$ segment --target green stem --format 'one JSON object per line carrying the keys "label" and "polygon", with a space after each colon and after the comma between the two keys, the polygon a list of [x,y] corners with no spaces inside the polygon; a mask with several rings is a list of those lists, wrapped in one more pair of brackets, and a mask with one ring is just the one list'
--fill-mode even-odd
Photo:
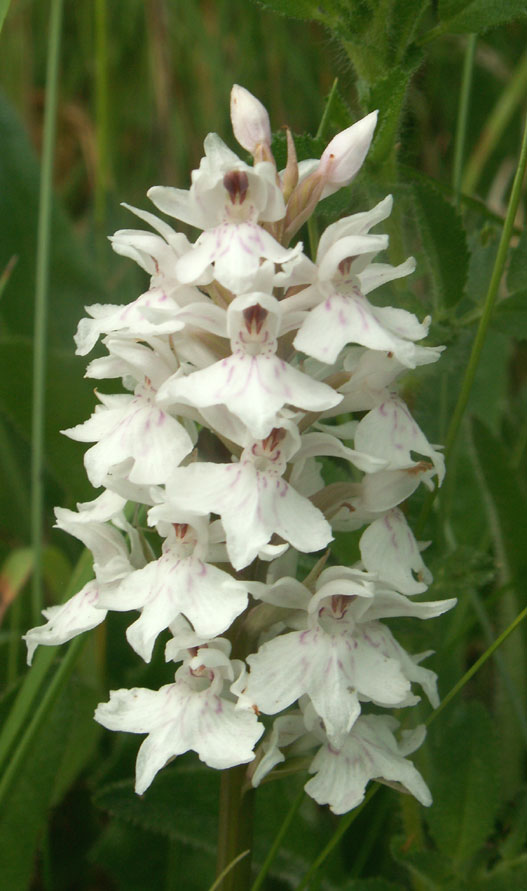
{"label": "green stem", "polygon": [[510,635],[521,623],[527,616],[527,607],[526,607],[494,642],[471,667],[455,685],[444,698],[441,703],[431,714],[425,722],[425,726],[429,726],[460,691]]}
{"label": "green stem", "polygon": [[[15,701],[3,723],[0,734],[0,769],[6,761],[15,745],[18,736],[28,724],[31,715],[35,710],[37,702],[41,699],[45,679],[56,657],[56,649],[52,647],[41,647],[37,652],[31,670],[26,674]],[[73,572],[65,593],[65,600],[85,585],[89,579],[93,577],[91,552],[84,550]]]}
{"label": "green stem", "polygon": [[251,891],[259,891],[270,867],[271,866],[290,825],[304,797],[304,788],[302,786],[292,804],[272,844],[255,881],[251,887]]}
{"label": "green stem", "polygon": [[477,34],[469,35],[465,54],[460,97],[456,129],[453,169],[453,187],[455,195],[456,205],[459,205],[461,188],[463,162],[468,120],[469,103],[471,90]]}
{"label": "green stem", "polygon": [[39,210],[37,235],[33,378],[32,417],[31,494],[31,538],[35,556],[32,597],[32,617],[36,624],[39,620],[43,603],[42,586],[42,550],[44,491],[43,486],[46,355],[47,305],[48,297],[51,230],[52,191],[60,46],[63,0],[51,0],[46,81],[46,92],[40,184]]}
{"label": "green stem", "polygon": [[527,53],[520,62],[488,118],[486,125],[467,165],[462,182],[462,191],[468,194],[472,194],[476,188],[486,163],[519,106],[524,102],[527,85]]}
{"label": "green stem", "polygon": [[340,820],[336,831],[328,843],[315,860],[303,877],[300,883],[297,887],[297,891],[308,887],[310,881],[322,863],[327,857],[338,843],[349,827],[377,792],[380,786],[374,785],[370,790],[361,804]]}
{"label": "green stem", "polygon": [[109,178],[108,161],[108,125],[109,121],[108,104],[108,54],[107,31],[107,9],[106,0],[96,0],[94,8],[95,18],[95,110],[97,157],[94,204],[94,214],[96,226],[101,230],[105,228],[106,212],[106,201]]}
{"label": "green stem", "polygon": [[[219,888],[223,891],[245,891],[250,884],[254,790],[244,791],[246,776],[246,765],[240,765],[221,772],[217,869],[217,878],[224,874]],[[242,859],[238,855],[248,850],[249,854]],[[235,867],[228,869],[233,861],[237,861]]]}
{"label": "green stem", "polygon": [[520,199],[527,162],[527,120],[526,118],[523,134],[519,161],[512,188],[507,212],[489,285],[476,335],[458,399],[450,424],[445,444],[445,456],[448,457],[454,444],[468,401],[490,322],[506,261],[515,218]]}
{"label": "green stem", "polygon": [[[445,457],[447,461],[451,455],[468,402],[494,308],[509,249],[509,244],[520,199],[527,163],[527,119],[526,117],[523,133],[519,159],[496,257],[490,281],[467,367],[464,376],[457,402],[452,415],[445,442]],[[417,528],[417,536],[421,536],[438,490],[437,487],[429,493],[425,500]]]}

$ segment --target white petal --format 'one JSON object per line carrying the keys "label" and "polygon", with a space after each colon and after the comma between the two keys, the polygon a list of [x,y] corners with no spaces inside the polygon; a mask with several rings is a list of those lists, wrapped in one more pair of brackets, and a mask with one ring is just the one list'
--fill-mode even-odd
{"label": "white petal", "polygon": [[317,774],[305,786],[306,792],[320,804],[329,803],[331,810],[338,815],[344,813],[359,805],[364,798],[366,784],[371,779],[380,779],[401,784],[425,806],[431,805],[430,793],[421,776],[412,763],[403,758],[391,729],[391,722],[383,716],[364,716],[356,722],[340,752],[329,746],[321,747],[310,767],[310,772]]}
{"label": "white petal", "polygon": [[423,562],[415,539],[401,511],[396,508],[372,523],[363,534],[359,544],[363,563],[368,571],[378,572],[381,579],[387,582],[397,590],[405,594],[415,594],[424,592],[431,580],[431,576]]}
{"label": "white petal", "polygon": [[46,625],[39,626],[29,630],[23,637],[26,642],[28,650],[27,657],[27,665],[31,664],[35,649],[40,645],[58,645],[66,642],[78,635],[99,625],[105,618],[107,611],[99,606],[99,584],[93,579],[85,585],[80,591],[63,604],[50,607],[42,611],[47,621]]}

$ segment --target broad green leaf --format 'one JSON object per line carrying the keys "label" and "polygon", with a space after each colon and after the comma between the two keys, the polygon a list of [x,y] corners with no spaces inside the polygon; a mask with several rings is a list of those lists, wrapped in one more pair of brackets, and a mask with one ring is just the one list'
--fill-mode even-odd
{"label": "broad green leaf", "polygon": [[483,706],[476,702],[462,703],[431,731],[429,739],[435,772],[430,784],[433,797],[433,806],[427,811],[426,819],[432,837],[440,852],[457,867],[474,855],[484,843],[494,823],[498,799],[499,769],[498,755],[492,723]]}
{"label": "broad green leaf", "polygon": [[519,339],[527,339],[527,289],[512,294],[499,302],[496,307],[494,317],[493,324],[499,331]]}
{"label": "broad green leaf", "polygon": [[[51,349],[48,359],[48,381],[46,397],[49,408],[46,419],[46,466],[61,487],[74,493],[76,500],[82,500],[85,495],[88,499],[93,491],[87,482],[82,460],[83,450],[59,431],[83,421],[91,414],[95,406],[92,384],[83,379],[84,370],[82,362],[71,353]],[[7,416],[18,432],[28,443],[31,439],[31,407],[30,399],[32,367],[32,344],[27,338],[4,336],[0,341],[0,408]]]}
{"label": "broad green leaf", "polygon": [[398,883],[393,882],[382,878],[372,877],[374,878],[358,879],[350,880],[339,886],[339,891],[404,891],[404,887]]}
{"label": "broad green leaf", "polygon": [[34,866],[35,855],[57,783],[60,779],[70,736],[84,706],[83,697],[78,687],[74,696],[71,690],[62,695],[50,713],[27,753],[4,803],[0,820],[0,887],[16,891],[25,889],[29,886]]}
{"label": "broad green leaf", "polygon": [[460,215],[452,205],[448,203],[439,191],[421,181],[415,184],[413,189],[418,220],[425,252],[432,274],[433,286],[443,306],[454,307],[463,296],[467,276],[469,256],[465,234]]}
{"label": "broad green leaf", "polygon": [[[33,333],[33,316],[36,240],[36,221],[38,213],[39,175],[38,163],[23,127],[4,97],[0,96],[0,139],[2,146],[0,157],[0,216],[10,224],[3,227],[0,245],[0,271],[15,256],[19,259],[10,276],[0,304],[0,313],[4,327],[12,333],[31,337]],[[53,347],[63,347],[73,352],[72,338],[80,318],[84,313],[84,305],[94,302],[104,302],[104,288],[96,273],[95,267],[81,247],[64,212],[55,199],[52,218],[50,269],[49,344]]]}
{"label": "broad green leaf", "polygon": [[494,869],[483,879],[478,880],[472,885],[473,891],[523,891],[527,886],[527,854],[524,854],[515,860],[500,864]]}
{"label": "broad green leaf", "polygon": [[456,33],[480,33],[490,29],[527,15],[527,0],[440,0],[439,7],[439,15],[444,30]]}
{"label": "broad green leaf", "polygon": [[507,275],[507,287],[510,292],[518,291],[527,289],[527,229],[524,229],[516,247],[510,252],[510,260]]}
{"label": "broad green leaf", "polygon": [[324,3],[321,3],[316,0],[258,0],[258,6],[271,10],[276,13],[296,19],[325,21],[325,14]]}
{"label": "broad green leaf", "polygon": [[0,0],[0,33],[2,28],[2,27],[10,5],[11,0]]}
{"label": "broad green leaf", "polygon": [[8,557],[4,562],[0,570],[0,620],[7,609],[12,602],[18,595],[28,580],[33,570],[33,551],[29,548],[20,548],[12,551]]}
{"label": "broad green leaf", "polygon": [[133,781],[129,780],[109,784],[97,790],[93,800],[97,806],[124,821],[203,850],[213,850],[216,840],[216,818],[219,790],[219,773],[199,764],[193,755],[178,758],[175,763],[158,774],[149,788],[141,797],[135,794]]}
{"label": "broad green leaf", "polygon": [[408,840],[398,836],[392,840],[391,851],[395,860],[407,869],[411,876],[419,882],[423,882],[426,888],[435,888],[439,883],[442,887],[452,876],[452,871],[449,859],[437,851],[415,850],[408,850]]}
{"label": "broad green leaf", "polygon": [[517,484],[517,474],[510,466],[508,453],[503,444],[488,429],[482,421],[474,419],[472,423],[472,441],[487,497],[487,503],[491,516],[491,524],[499,541],[498,546],[501,560],[506,560],[506,572],[523,587],[527,571],[527,525],[524,520],[527,515],[527,500]]}

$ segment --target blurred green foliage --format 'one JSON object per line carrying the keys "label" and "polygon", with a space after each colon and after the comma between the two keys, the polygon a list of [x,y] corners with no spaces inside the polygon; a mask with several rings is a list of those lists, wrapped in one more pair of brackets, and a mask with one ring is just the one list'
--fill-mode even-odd
{"label": "blurred green foliage", "polygon": [[[84,478],[81,449],[58,432],[87,418],[93,399],[82,361],[73,354],[72,336],[86,303],[131,301],[145,284],[141,271],[112,254],[106,238],[115,228],[131,225],[121,200],[146,208],[145,191],[155,183],[187,187],[190,169],[198,165],[206,132],[217,131],[235,149],[228,120],[231,83],[240,82],[263,101],[277,131],[287,122],[296,134],[300,158],[324,146],[314,140],[334,78],[339,79],[326,137],[379,106],[379,126],[370,156],[355,185],[320,205],[320,225],[367,206],[392,191],[396,200],[389,227],[391,263],[414,253],[419,264],[412,279],[384,288],[378,299],[434,318],[429,342],[448,346],[440,364],[404,379],[402,393],[431,442],[444,442],[493,267],[525,117],[527,4],[524,0],[312,0],[266,0],[257,4],[228,0],[130,0],[120,2],[65,3],[57,129],[48,342],[45,503],[46,539],[64,555],[50,558],[45,588],[50,604],[62,598],[65,568],[78,554],[75,543],[52,530],[54,503],[69,506],[92,496]],[[109,687],[167,683],[160,645],[150,666],[138,666],[123,637],[125,617],[112,615],[106,630],[96,629],[48,718],[43,735],[29,749],[0,819],[0,886],[8,890],[143,889],[160,873],[157,887],[199,889],[213,883],[216,777],[187,755],[160,775],[143,800],[134,797],[131,783],[137,740],[97,734],[91,709]],[[383,788],[358,816],[310,888],[393,891],[403,888],[496,891],[527,887],[525,631],[521,628],[429,729],[429,741],[415,759],[433,789],[435,804],[428,814]],[[458,609],[423,628],[397,619],[393,626],[409,649],[437,650],[433,663],[444,695],[525,605],[525,565],[527,550],[527,248],[524,197],[517,214],[507,269],[463,425],[443,487],[421,536],[433,540],[426,559],[436,578],[429,599],[457,595]],[[36,235],[49,8],[48,0],[13,0],[0,35],[0,215],[0,562],[28,544],[31,377]],[[332,815],[306,800],[264,886],[271,891],[294,888],[338,824]],[[6,613],[0,636],[5,692],[0,711],[5,719],[23,684],[21,633],[31,623],[24,586],[0,586]],[[298,776],[262,788],[257,809],[256,867],[261,863],[298,788]],[[452,185],[458,107],[467,34],[478,32],[468,117],[464,124],[468,194],[456,197]],[[423,499],[408,504],[410,522],[419,523]],[[355,552],[339,535],[336,545],[339,560]],[[274,144],[279,158],[283,136],[278,132]],[[0,26],[8,5],[0,3]]]}

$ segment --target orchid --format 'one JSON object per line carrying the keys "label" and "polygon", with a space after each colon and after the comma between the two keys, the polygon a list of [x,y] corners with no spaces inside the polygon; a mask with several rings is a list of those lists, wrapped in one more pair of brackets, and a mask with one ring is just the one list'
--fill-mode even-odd
{"label": "orchid", "polygon": [[[90,419],[62,432],[74,440],[92,444],[83,457],[89,480],[103,495],[73,511],[57,508],[57,527],[81,540],[93,553],[95,578],[65,604],[45,610],[46,624],[26,632],[29,661],[38,645],[56,645],[100,624],[109,611],[138,613],[126,630],[127,641],[144,662],[156,657],[164,637],[166,661],[180,663],[173,680],[158,689],[117,689],[96,709],[96,720],[109,730],[146,734],[137,758],[136,791],[142,795],[166,763],[190,749],[216,770],[250,764],[246,777],[254,786],[294,751],[311,752],[306,792],[339,814],[358,805],[370,778],[400,784],[426,806],[431,798],[423,779],[407,757],[424,739],[421,728],[395,736],[397,723],[384,712],[395,707],[409,713],[421,688],[434,708],[439,704],[436,673],[420,664],[431,653],[408,654],[387,623],[396,616],[430,619],[454,607],[455,600],[413,602],[410,597],[425,592],[432,579],[400,505],[421,485],[442,484],[445,462],[439,446],[431,445],[396,388],[397,379],[409,369],[438,361],[442,348],[421,345],[431,324],[398,306],[376,306],[366,297],[380,285],[414,272],[413,257],[395,266],[375,260],[388,247],[388,236],[370,232],[391,214],[391,195],[370,210],[335,221],[322,233],[315,259],[309,259],[300,241],[290,247],[291,237],[321,199],[349,183],[358,173],[374,135],[376,111],[332,138],[320,159],[299,167],[290,133],[287,170],[277,173],[267,111],[245,88],[235,86],[230,109],[235,137],[255,158],[250,167],[212,133],[205,140],[205,154],[188,190],[156,186],[147,193],[160,212],[202,230],[194,244],[152,213],[129,208],[154,231],[121,229],[111,238],[114,251],[136,261],[151,277],[148,289],[126,306],[91,305],[76,334],[77,352],[85,356],[102,336],[107,353],[89,362],[87,377],[122,380],[125,393],[96,392],[99,404]],[[340,566],[331,549],[336,532],[356,532],[360,563]],[[343,478],[326,486],[327,458],[338,461]],[[278,716],[266,734],[263,715]],[[299,562],[300,553],[312,561],[309,573]]]}

